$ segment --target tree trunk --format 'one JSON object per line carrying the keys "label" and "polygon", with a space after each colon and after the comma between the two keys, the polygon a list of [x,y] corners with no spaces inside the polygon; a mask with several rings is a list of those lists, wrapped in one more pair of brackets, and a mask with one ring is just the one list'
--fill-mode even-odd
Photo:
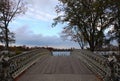
{"label": "tree trunk", "polygon": [[95,50],[95,46],[93,44],[89,44],[90,46],[90,50],[93,52]]}
{"label": "tree trunk", "polygon": [[8,50],[9,46],[9,42],[8,35],[8,29],[6,25],[5,30],[5,50]]}

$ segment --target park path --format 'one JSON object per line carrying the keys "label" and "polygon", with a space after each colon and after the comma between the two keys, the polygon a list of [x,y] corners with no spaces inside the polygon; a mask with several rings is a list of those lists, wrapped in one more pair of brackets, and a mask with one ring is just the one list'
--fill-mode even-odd
{"label": "park path", "polygon": [[72,56],[45,56],[43,57],[37,62],[27,70],[26,70],[24,74],[19,77],[17,81],[99,81],[95,75],[82,63],[79,59]]}

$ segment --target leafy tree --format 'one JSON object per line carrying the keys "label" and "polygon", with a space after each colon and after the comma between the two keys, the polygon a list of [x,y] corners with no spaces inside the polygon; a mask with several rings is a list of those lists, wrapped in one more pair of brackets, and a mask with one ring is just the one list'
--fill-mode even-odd
{"label": "leafy tree", "polygon": [[91,51],[95,51],[93,50],[100,45],[100,41],[102,43],[104,36],[104,32],[110,25],[114,20],[114,18],[110,13],[109,9],[107,8],[109,8],[108,1],[109,0],[59,0],[60,2],[60,4],[56,6],[56,12],[59,14],[57,18],[54,19],[55,22],[53,24],[54,26],[58,24],[59,23],[66,23],[68,28],[69,27],[72,31],[76,26],[77,28],[82,35],[83,37],[87,42],[89,46]]}
{"label": "leafy tree", "polygon": [[11,38],[13,35],[9,30],[9,23],[18,15],[22,13],[24,13],[25,9],[25,6],[23,1],[21,0],[0,0],[0,26],[2,29],[2,33],[4,33],[3,37],[4,35],[5,49],[8,50],[10,40],[14,40],[10,38],[9,38],[11,34]]}
{"label": "leafy tree", "polygon": [[111,35],[111,39],[116,40],[117,40],[117,41],[119,45],[119,52],[120,50],[120,0],[112,1],[114,0],[109,0],[110,8],[111,12],[112,10],[112,14],[115,18],[115,21],[113,23],[113,29],[108,33]]}

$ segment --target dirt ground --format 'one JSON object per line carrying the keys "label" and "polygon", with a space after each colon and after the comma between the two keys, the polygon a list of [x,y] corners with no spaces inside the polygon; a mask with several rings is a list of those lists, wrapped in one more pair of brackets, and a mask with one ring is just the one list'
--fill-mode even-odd
{"label": "dirt ground", "polygon": [[93,73],[78,59],[74,57],[70,56],[46,56],[42,58],[36,63],[31,67],[20,77],[19,78],[17,81],[99,81]]}

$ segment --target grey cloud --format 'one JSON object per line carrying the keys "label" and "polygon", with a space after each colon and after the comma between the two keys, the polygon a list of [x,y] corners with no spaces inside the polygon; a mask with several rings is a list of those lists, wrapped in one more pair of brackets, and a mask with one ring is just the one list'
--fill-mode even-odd
{"label": "grey cloud", "polygon": [[15,31],[16,33],[16,43],[17,45],[21,45],[36,46],[48,46],[57,47],[66,48],[64,47],[68,48],[73,47],[77,47],[78,48],[79,47],[77,43],[71,41],[65,40],[67,41],[63,41],[62,38],[55,36],[43,36],[40,34],[34,34],[34,32],[32,32],[29,30],[27,29],[30,27],[22,27],[20,28]]}

